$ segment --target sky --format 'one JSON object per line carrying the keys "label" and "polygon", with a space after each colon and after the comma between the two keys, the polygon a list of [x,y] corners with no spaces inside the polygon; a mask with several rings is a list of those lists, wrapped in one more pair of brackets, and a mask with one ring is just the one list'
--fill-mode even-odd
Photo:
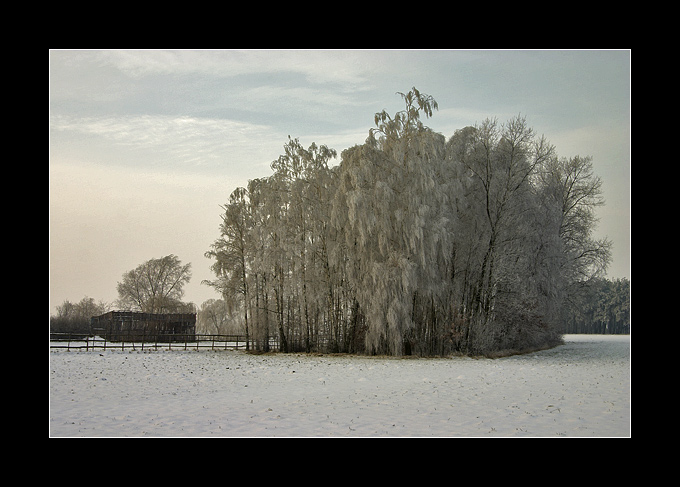
{"label": "sky", "polygon": [[184,301],[200,304],[219,295],[200,281],[214,278],[204,254],[219,236],[220,214],[232,191],[252,179],[271,175],[270,164],[282,154],[289,135],[308,147],[313,142],[337,149],[338,157],[342,150],[365,141],[376,113],[385,109],[391,114],[404,108],[398,92],[408,92],[413,86],[435,98],[440,109],[423,123],[448,138],[456,130],[495,117],[501,123],[521,114],[538,135],[544,135],[556,148],[559,157],[592,156],[595,174],[602,179],[606,205],[598,210],[597,238],[608,237],[613,243],[613,259],[608,272],[610,278],[630,278],[631,58],[630,50],[531,50],[527,51],[451,50],[300,50],[178,50],[50,50],[49,55],[49,278],[50,314],[66,300],[77,302],[86,296],[112,304],[117,298],[117,285],[123,274],[148,260],[175,253],[183,263],[191,263],[193,278],[185,287]]}

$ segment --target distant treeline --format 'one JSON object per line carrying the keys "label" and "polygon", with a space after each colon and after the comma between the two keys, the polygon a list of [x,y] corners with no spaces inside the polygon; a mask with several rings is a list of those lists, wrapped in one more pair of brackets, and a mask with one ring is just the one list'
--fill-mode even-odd
{"label": "distant treeline", "polygon": [[102,302],[97,303],[94,299],[86,296],[79,303],[73,303],[67,300],[60,305],[56,306],[57,314],[50,317],[50,332],[55,333],[74,333],[86,335],[91,332],[90,325],[90,317],[102,314],[108,311],[108,306]]}
{"label": "distant treeline", "polygon": [[600,279],[595,279],[574,292],[569,306],[565,310],[563,325],[565,333],[614,334],[630,334],[630,281],[625,278],[616,280]]}

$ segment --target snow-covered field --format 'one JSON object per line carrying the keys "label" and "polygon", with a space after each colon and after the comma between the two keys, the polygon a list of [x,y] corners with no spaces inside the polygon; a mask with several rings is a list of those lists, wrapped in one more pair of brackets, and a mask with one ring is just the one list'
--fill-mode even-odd
{"label": "snow-covered field", "polygon": [[630,411],[630,336],[565,335],[565,345],[550,350],[498,359],[449,358],[443,359],[405,359],[352,356],[319,356],[300,354],[251,355],[238,351],[147,351],[133,350],[80,351],[50,350],[50,435],[54,437],[71,436],[333,436],[468,436],[481,437],[504,436],[552,437],[557,436],[631,436]]}

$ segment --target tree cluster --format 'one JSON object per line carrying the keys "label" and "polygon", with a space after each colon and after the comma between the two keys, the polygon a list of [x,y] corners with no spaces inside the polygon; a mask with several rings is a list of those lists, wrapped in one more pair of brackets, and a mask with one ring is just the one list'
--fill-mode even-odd
{"label": "tree cluster", "polygon": [[600,179],[593,175],[590,157],[557,158],[554,147],[528,127],[522,116],[501,124],[492,119],[457,131],[447,140],[424,125],[420,116],[430,117],[438,107],[434,99],[414,88],[407,94],[400,93],[406,108],[393,115],[379,113],[365,143],[342,151],[340,165],[328,166],[337,153],[328,147],[314,144],[306,148],[290,136],[282,155],[271,164],[272,176],[249,181],[248,186],[234,190],[221,216],[220,236],[207,252],[216,279],[208,282],[226,298],[238,304],[248,339],[257,348],[267,350],[270,336],[277,335],[282,351],[319,351],[401,355],[486,354],[501,350],[523,350],[554,345],[559,341],[558,324],[563,303],[573,282],[588,280],[605,269],[609,259],[609,242],[592,240],[595,206],[602,204]]}

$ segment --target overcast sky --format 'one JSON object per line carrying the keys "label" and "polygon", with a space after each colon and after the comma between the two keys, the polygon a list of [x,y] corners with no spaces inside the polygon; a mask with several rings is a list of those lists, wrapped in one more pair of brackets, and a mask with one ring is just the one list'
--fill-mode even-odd
{"label": "overcast sky", "polygon": [[204,254],[219,235],[221,207],[234,189],[251,179],[271,175],[269,164],[281,154],[288,135],[299,137],[302,144],[325,144],[340,151],[365,141],[375,113],[385,109],[392,114],[404,107],[396,91],[407,92],[414,86],[437,99],[440,110],[424,123],[448,138],[459,129],[496,116],[501,123],[521,113],[538,134],[544,134],[562,156],[591,155],[596,174],[602,178],[607,205],[599,211],[598,237],[608,236],[614,244],[610,278],[630,277],[630,51],[116,51],[49,51],[50,133],[49,191],[50,313],[65,300],[76,302],[86,296],[112,303],[117,297],[116,285],[124,273],[147,260],[173,254],[192,266],[193,277],[183,298],[198,305],[219,295],[200,281],[213,278]]}

